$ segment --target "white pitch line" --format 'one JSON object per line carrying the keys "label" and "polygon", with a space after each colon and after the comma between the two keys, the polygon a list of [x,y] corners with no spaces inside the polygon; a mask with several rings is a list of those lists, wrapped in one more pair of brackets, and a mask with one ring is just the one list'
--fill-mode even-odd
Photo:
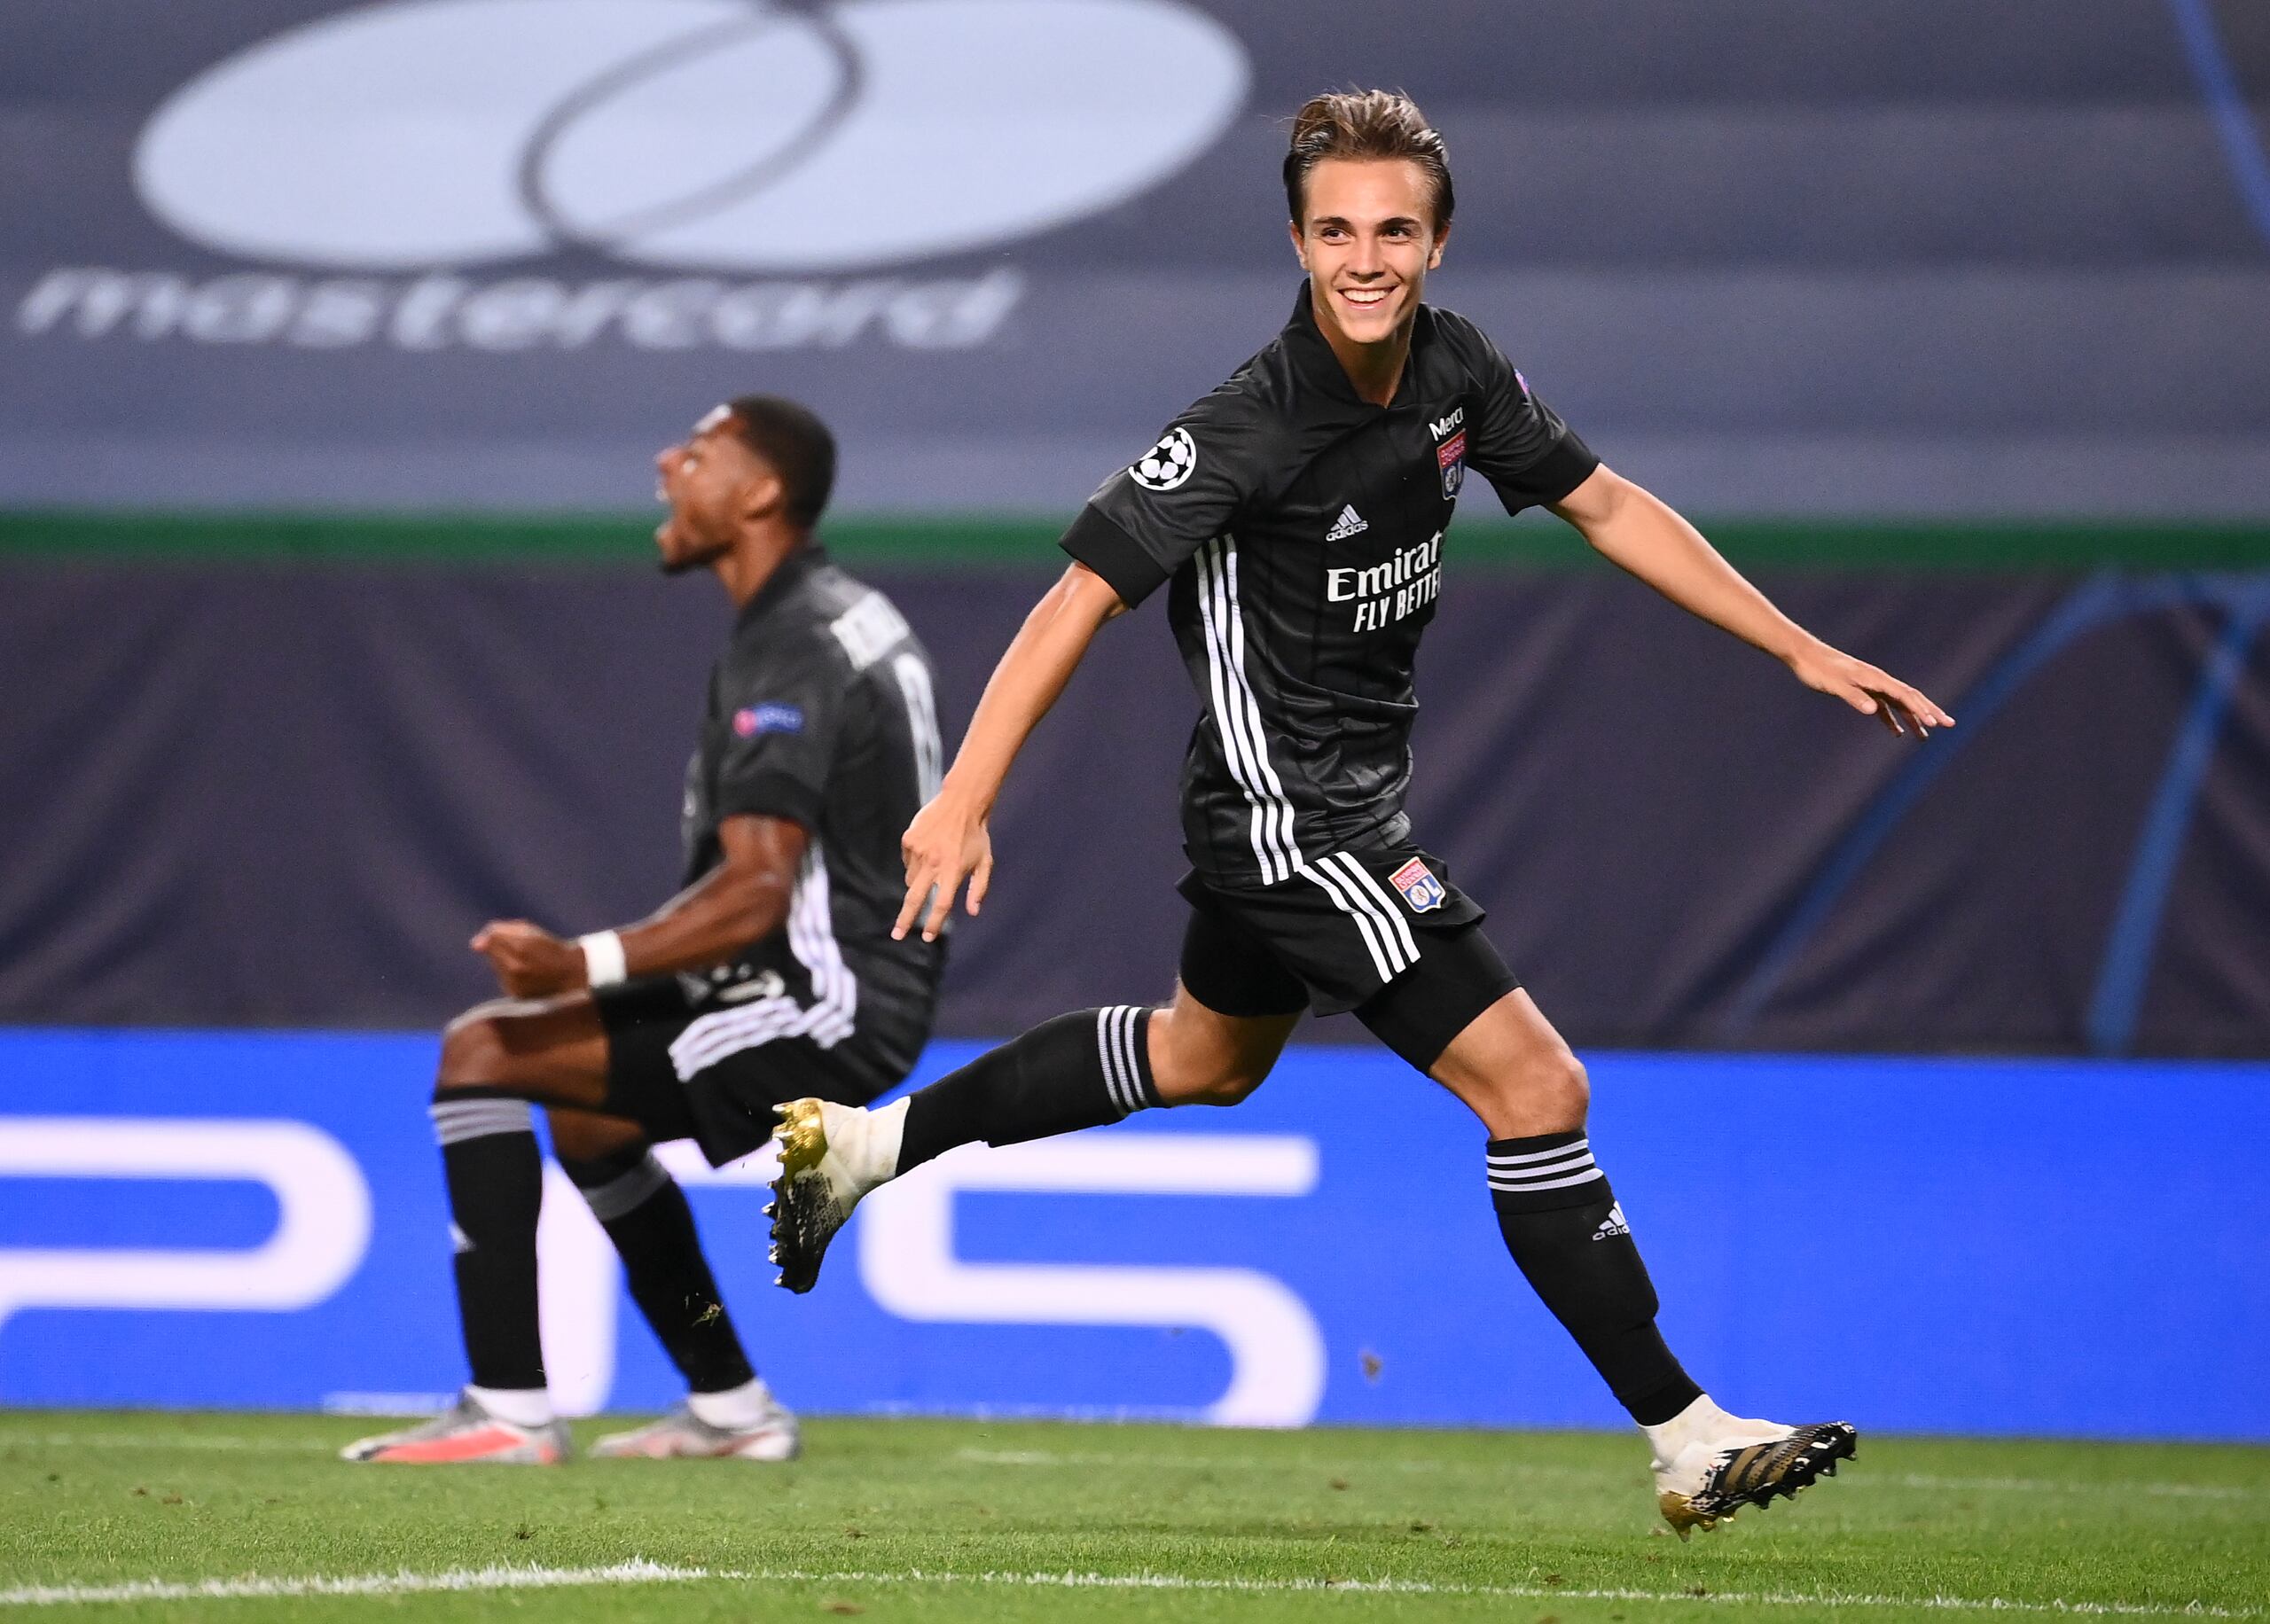
{"label": "white pitch line", "polygon": [[702,1569],[674,1567],[637,1559],[603,1567],[564,1568],[495,1566],[421,1574],[408,1572],[343,1577],[214,1579],[191,1581],[141,1581],[109,1585],[32,1586],[0,1591],[0,1606],[43,1606],[131,1602],[281,1598],[321,1596],[391,1596],[422,1592],[497,1590],[681,1582],[728,1576]]}
{"label": "white pitch line", "polygon": [[1664,1592],[1620,1588],[1467,1584],[1406,1580],[1229,1579],[1170,1574],[1049,1573],[701,1569],[674,1567],[638,1559],[611,1566],[568,1569],[508,1567],[330,1578],[211,1580],[188,1582],[149,1581],[106,1586],[46,1586],[0,1591],[0,1606],[21,1606],[152,1601],[283,1598],[312,1596],[387,1596],[433,1591],[471,1591],[699,1581],[757,1584],[982,1586],[1001,1588],[1278,1594],[1425,1596],[1535,1600],[1576,1599],[1661,1604],[1921,1610],[2097,1617],[2261,1619],[2263,1612],[2190,1604],[2184,1605],[1946,1596],[1906,1597],[1859,1593],[1770,1591]]}

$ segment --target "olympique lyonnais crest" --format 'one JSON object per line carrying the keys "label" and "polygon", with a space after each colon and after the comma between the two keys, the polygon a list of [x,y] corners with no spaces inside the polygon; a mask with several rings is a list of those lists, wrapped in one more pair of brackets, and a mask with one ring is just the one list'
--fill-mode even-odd
{"label": "olympique lyonnais crest", "polygon": [[[1448,898],[1445,886],[1425,865],[1421,859],[1413,858],[1390,875],[1391,882],[1414,912],[1423,913],[1443,906]],[[1446,480],[1455,479],[1455,472],[1445,473]]]}
{"label": "olympique lyonnais crest", "polygon": [[1462,429],[1436,449],[1440,473],[1445,499],[1455,497],[1462,486],[1466,435]]}

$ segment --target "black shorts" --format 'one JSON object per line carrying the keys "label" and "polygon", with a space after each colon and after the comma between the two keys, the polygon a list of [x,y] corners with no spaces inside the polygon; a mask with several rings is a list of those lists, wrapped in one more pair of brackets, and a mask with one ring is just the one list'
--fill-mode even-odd
{"label": "black shorts", "polygon": [[1320,1015],[1352,1011],[1383,1042],[1416,1068],[1425,1072],[1468,1025],[1520,983],[1481,929],[1484,910],[1450,882],[1445,864],[1413,846],[1397,844],[1344,851],[1314,861],[1288,878],[1262,888],[1217,887],[1194,871],[1177,887],[1194,909],[1181,951],[1180,980],[1191,995],[1206,1007],[1233,1017],[1284,1016],[1309,1007]]}
{"label": "black shorts", "polygon": [[830,1043],[807,1031],[806,1008],[787,992],[777,972],[738,964],[717,974],[649,976],[595,991],[595,1003],[609,1043],[606,1113],[636,1120],[654,1141],[692,1137],[714,1166],[746,1154],[771,1138],[775,1124],[772,1106],[807,1096],[862,1105],[898,1082],[905,1068],[881,1062],[855,1031]]}

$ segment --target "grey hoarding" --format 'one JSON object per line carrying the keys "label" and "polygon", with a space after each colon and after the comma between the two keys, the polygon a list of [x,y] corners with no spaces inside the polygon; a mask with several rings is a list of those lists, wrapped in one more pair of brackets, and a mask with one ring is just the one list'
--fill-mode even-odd
{"label": "grey hoarding", "polygon": [[[1419,837],[1491,911],[1491,933],[1546,1010],[1581,1043],[2270,1054],[2270,685],[2258,635],[2270,613],[2270,574],[1785,576],[1767,584],[1800,621],[1915,679],[1961,719],[1924,747],[1905,745],[1634,584],[1607,574],[1526,577],[1452,564],[1426,653],[1412,808]],[[624,571],[82,566],[14,565],[0,574],[0,691],[41,700],[0,707],[0,829],[38,862],[0,863],[0,1021],[430,1026],[487,990],[466,938],[489,916],[524,915],[575,933],[643,917],[676,880],[677,789],[726,608],[710,584]],[[1022,760],[995,822],[1000,868],[985,915],[957,930],[943,1019],[950,1032],[996,1035],[1080,1006],[1165,995],[1181,925],[1174,780],[1197,707],[1155,610],[1110,629]],[[937,657],[942,721],[958,737],[986,675],[1045,576],[881,572]]]}
{"label": "grey hoarding", "polygon": [[0,503],[156,506],[620,507],[635,496],[646,450],[711,398],[754,386],[803,395],[836,420],[848,444],[846,504],[868,510],[1063,510],[1274,329],[1293,285],[1275,175],[1284,114],[1314,88],[1353,80],[1407,85],[1450,135],[1461,211],[1437,297],[1480,318],[1615,464],[1687,504],[1721,511],[2264,513],[2270,504],[2270,162],[2262,151],[2270,12],[2219,0],[1812,4],[1792,0],[1629,0],[1397,8],[1390,25],[1351,0],[857,0],[773,7],[742,0],[219,0],[193,6],[32,0],[0,26]]}

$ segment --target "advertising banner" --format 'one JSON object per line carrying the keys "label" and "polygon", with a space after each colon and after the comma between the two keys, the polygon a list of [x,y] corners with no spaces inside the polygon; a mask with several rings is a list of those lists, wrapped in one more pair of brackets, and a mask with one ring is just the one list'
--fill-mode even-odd
{"label": "advertising banner", "polygon": [[2256,111],[2270,90],[2270,30],[2236,0],[2096,0],[1985,7],[1945,0],[1869,8],[1653,0],[1523,5],[1443,0],[1387,27],[1354,0],[200,0],[11,5],[0,107],[12,162],[0,175],[0,505],[584,510],[623,505],[625,470],[714,401],[755,387],[808,398],[844,433],[847,504],[865,511],[1066,511],[1274,332],[1297,285],[1278,175],[1289,117],[1307,96],[1350,82],[1407,87],[1449,139],[1460,206],[1435,298],[1481,322],[1609,462],[1681,504],[1719,512],[2262,515],[2270,480],[2270,183]]}
{"label": "advertising banner", "polygon": [[[1700,1380],[1744,1412],[1941,1432],[2270,1440],[2270,1397],[2243,1376],[2270,1331],[2270,1291],[2257,1264],[2270,1197],[2254,1166],[2270,1136],[2270,1072],[2259,1066],[1874,1060],[1594,1055],[1592,1138],[1663,1296],[1665,1332]],[[1459,1106],[1382,1050],[1297,1049],[1246,1106],[1149,1113],[1122,1127],[1005,1151],[964,1148],[864,1204],[809,1298],[769,1286],[761,1159],[712,1171],[673,1151],[734,1319],[759,1366],[790,1404],[809,1410],[1169,1417],[1225,1425],[1616,1425],[1620,1415],[1503,1253],[1483,1178],[1482,1133]],[[427,1040],[357,1035],[12,1033],[0,1039],[0,1403],[398,1410],[437,1403],[462,1380],[438,1161],[424,1109],[434,1050]],[[541,1237],[545,1349],[555,1398],[571,1412],[666,1408],[678,1388],[624,1292],[603,1234],[555,1167],[548,1175]],[[968,1056],[970,1044],[938,1044],[923,1076]]]}

